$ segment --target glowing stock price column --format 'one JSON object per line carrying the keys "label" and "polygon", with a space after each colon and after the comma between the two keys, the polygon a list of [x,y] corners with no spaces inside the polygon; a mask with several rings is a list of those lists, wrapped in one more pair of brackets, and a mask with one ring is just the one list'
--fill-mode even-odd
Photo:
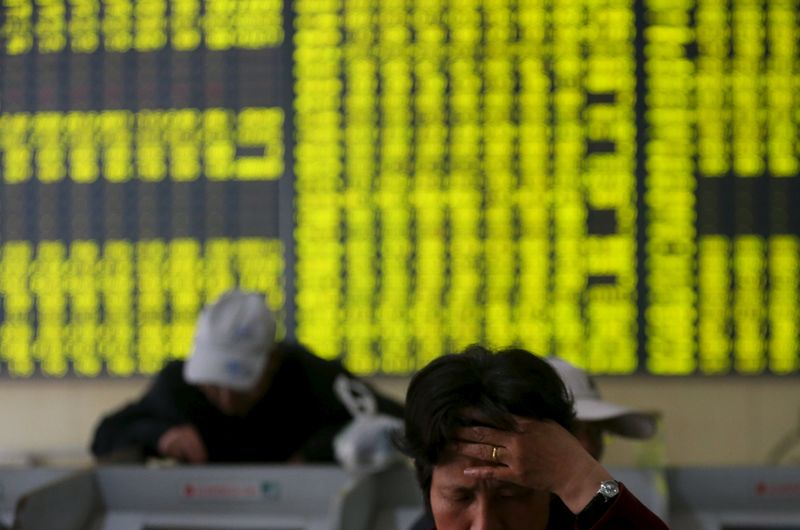
{"label": "glowing stock price column", "polygon": [[796,144],[798,129],[797,118],[793,114],[800,103],[796,90],[796,74],[798,67],[798,3],[792,0],[772,0],[768,5],[766,15],[767,21],[767,41],[770,53],[766,66],[765,86],[768,105],[767,126],[768,135],[766,149],[769,173],[776,177],[795,177],[800,169]]}
{"label": "glowing stock price column", "polygon": [[170,41],[176,50],[192,50],[197,49],[201,42],[202,38],[200,13],[201,9],[201,5],[200,0],[171,0],[171,7],[172,16],[169,26]]}
{"label": "glowing stock price column", "polygon": [[143,52],[157,50],[163,48],[167,45],[169,35],[167,12],[167,0],[135,0],[134,5],[134,36],[133,43],[135,50]]}
{"label": "glowing stock price column", "polygon": [[554,109],[552,194],[553,200],[553,277],[552,281],[553,347],[556,354],[582,366],[586,343],[586,331],[582,314],[582,298],[587,283],[584,257],[584,243],[586,234],[587,214],[581,183],[582,164],[586,151],[586,132],[581,115],[585,104],[585,95],[582,88],[585,69],[581,40],[584,3],[561,0],[554,2],[552,12],[553,30],[553,75],[554,79],[553,102]]}
{"label": "glowing stock price column", "polygon": [[98,134],[100,146],[101,163],[104,170],[102,174],[111,182],[126,182],[133,176],[132,152],[133,148],[133,125],[134,117],[131,111],[104,111],[99,114],[98,121],[99,129]]}
{"label": "glowing stock price column", "polygon": [[738,177],[755,177],[763,174],[765,167],[763,132],[765,130],[762,91],[762,68],[764,56],[764,15],[760,0],[734,0],[732,7],[732,45],[734,54],[731,61],[732,135],[731,153],[733,158],[733,170]]}
{"label": "glowing stock price column", "polygon": [[415,265],[410,321],[415,343],[416,367],[423,366],[446,350],[443,323],[442,298],[445,285],[445,272],[442,266],[446,257],[445,224],[446,197],[442,192],[445,184],[446,140],[447,136],[446,117],[446,100],[447,81],[444,69],[447,51],[446,47],[445,0],[416,0],[413,7],[412,25],[416,35],[415,74],[416,87],[415,94],[415,174],[410,193],[415,215],[416,234]]}
{"label": "glowing stock price column", "polygon": [[66,175],[65,160],[65,148],[62,138],[63,122],[61,113],[53,112],[42,112],[33,115],[30,140],[35,149],[34,165],[37,178],[44,182],[54,182],[62,180]]}
{"label": "glowing stock price column", "polygon": [[765,120],[763,76],[765,52],[765,17],[762,3],[750,0],[735,0],[731,6],[732,32],[731,36],[733,53],[731,61],[731,150],[735,183],[734,198],[736,210],[736,232],[733,242],[733,320],[734,328],[733,361],[736,372],[744,374],[762,373],[767,367],[766,352],[766,255],[767,245],[758,221],[762,207],[748,191],[757,185],[755,181],[766,179]]}
{"label": "glowing stock price column", "polygon": [[538,354],[546,355],[552,353],[552,321],[549,307],[552,300],[549,282],[551,271],[550,219],[552,199],[551,187],[552,165],[550,160],[553,131],[550,122],[552,117],[551,84],[547,71],[545,58],[549,52],[545,39],[550,15],[542,2],[521,2],[518,8],[519,51],[518,62],[519,87],[517,97],[519,112],[518,168],[519,174],[517,214],[519,219],[518,253],[519,257],[519,283],[516,311],[517,335],[521,344]]}
{"label": "glowing stock price column", "polygon": [[726,107],[726,99],[729,95],[728,80],[730,37],[730,23],[726,0],[698,0],[695,19],[697,51],[696,70],[697,143],[698,170],[703,177],[721,177],[730,170],[730,115]]}
{"label": "glowing stock price column", "polygon": [[33,48],[34,39],[33,34],[33,0],[5,0],[2,5],[3,10],[5,11],[2,25],[0,28],[0,33],[5,37],[3,38],[5,52],[9,55],[21,55],[29,51]]}
{"label": "glowing stock price column", "polygon": [[645,120],[649,130],[645,148],[646,179],[645,204],[647,208],[645,278],[647,293],[645,312],[647,367],[652,374],[672,375],[687,374],[696,369],[696,301],[694,273],[694,262],[696,254],[694,178],[692,161],[694,116],[689,104],[689,95],[692,91],[693,63],[685,57],[684,47],[692,38],[688,25],[691,3],[649,0],[645,3],[649,25],[644,29],[646,86],[648,98]]}
{"label": "glowing stock price column", "polygon": [[[285,305],[285,293],[283,283],[285,273],[284,258],[284,246],[280,240],[257,238],[242,238],[235,241],[233,256],[236,256],[231,261],[231,267],[238,272],[240,286],[245,289],[264,293],[267,304],[277,316],[277,334],[280,338],[285,335],[286,327],[282,309]],[[219,293],[207,292],[208,296]]]}
{"label": "glowing stock price column", "polygon": [[516,135],[513,113],[513,85],[515,62],[513,52],[513,14],[511,2],[498,0],[491,3],[491,9],[485,14],[484,79],[484,108],[483,127],[486,132],[484,142],[483,170],[485,175],[485,312],[485,342],[496,347],[506,346],[517,342],[516,329],[513,322],[514,314],[512,310],[513,293],[516,282],[515,273],[517,257],[517,246],[514,240],[513,191],[517,186],[515,157]]}
{"label": "glowing stock price column", "polygon": [[67,371],[67,360],[64,347],[66,337],[65,326],[67,318],[66,311],[66,299],[62,277],[65,267],[66,255],[64,243],[56,241],[46,241],[39,244],[36,261],[31,268],[30,277],[30,286],[36,300],[38,320],[35,338],[31,346],[31,354],[34,360],[38,362],[44,374],[52,376],[63,376]]}
{"label": "glowing stock price column", "polygon": [[205,30],[206,44],[209,49],[227,49],[235,47],[247,49],[263,48],[277,45],[281,43],[284,37],[282,14],[283,0],[260,0],[256,2],[246,2],[230,0],[206,0],[205,7],[205,16],[200,26]]}
{"label": "glowing stock price column", "polygon": [[411,369],[409,353],[410,336],[408,311],[411,281],[409,270],[412,245],[410,239],[410,207],[408,196],[411,170],[413,121],[411,93],[412,81],[412,62],[406,0],[384,0],[378,3],[377,18],[377,44],[379,52],[379,78],[382,86],[379,104],[381,118],[379,160],[376,184],[376,199],[380,222],[380,286],[377,298],[376,323],[380,339],[378,345],[381,356],[381,370],[385,373],[408,373]]}
{"label": "glowing stock price column", "polygon": [[445,325],[450,341],[450,350],[458,350],[480,339],[482,328],[482,309],[479,304],[479,294],[481,290],[483,246],[479,237],[481,224],[482,180],[480,153],[483,136],[482,123],[482,72],[479,54],[481,39],[481,17],[478,0],[451,0],[448,5],[450,28],[449,58],[446,66],[450,81],[450,120],[448,194],[450,239],[449,244],[450,285],[446,295],[445,309],[446,319]]}
{"label": "glowing stock price column", "polygon": [[3,152],[2,176],[4,181],[8,183],[18,183],[31,179],[33,168],[34,149],[30,140],[31,116],[27,113],[17,113],[0,115],[0,148]]}
{"label": "glowing stock price column", "polygon": [[[135,137],[136,144],[135,163],[139,176],[143,181],[156,182],[164,180],[167,174],[167,145],[163,128],[165,117],[162,112],[145,110],[139,113]],[[207,177],[212,180],[216,175],[216,165],[210,162]]]}
{"label": "glowing stock price column", "polygon": [[65,18],[66,4],[65,0],[36,0],[36,21],[33,26],[34,35],[37,43],[37,51],[41,53],[52,53],[62,51],[66,46],[66,23]]}
{"label": "glowing stock price column", "polygon": [[718,185],[710,193],[702,197],[703,205],[708,211],[709,233],[703,233],[703,219],[699,219],[697,257],[698,323],[698,370],[705,374],[726,374],[731,368],[732,341],[730,337],[732,296],[731,289],[731,245],[728,237],[717,234],[721,228],[720,218],[724,209],[718,190],[731,169],[730,114],[727,103],[730,91],[729,86],[730,15],[726,0],[700,0],[697,5],[695,19],[697,52],[696,65],[696,93],[697,168],[700,187],[713,183]]}
{"label": "glowing stock price column", "polygon": [[631,1],[622,0],[599,5],[587,4],[587,49],[585,86],[588,98],[585,114],[588,150],[584,166],[584,184],[588,208],[588,234],[585,242],[587,285],[585,295],[585,309],[587,330],[586,365],[592,372],[613,373],[631,373],[637,368],[636,247],[636,200],[635,153],[636,129],[634,113],[635,94],[634,33],[634,15]]}
{"label": "glowing stock price column", "polygon": [[102,366],[97,348],[100,320],[100,303],[97,272],[100,255],[97,243],[93,241],[80,240],[71,242],[64,282],[70,308],[69,322],[66,345],[66,356],[71,362],[74,373],[80,376],[94,377],[100,373]]}
{"label": "glowing stock price column", "polygon": [[719,235],[707,235],[701,237],[698,243],[698,368],[702,374],[724,374],[730,370],[732,343],[728,329],[731,325],[731,277],[730,270],[731,246],[729,238]]}
{"label": "glowing stock price column", "polygon": [[798,237],[793,235],[777,235],[770,238],[768,263],[769,277],[769,303],[767,316],[769,325],[768,356],[769,367],[774,373],[783,374],[796,372],[800,366],[798,331],[798,323],[800,319],[800,304],[798,300],[798,285],[800,285],[800,266],[797,261],[800,254],[800,242]]}
{"label": "glowing stock price column", "polygon": [[357,373],[370,373],[378,370],[378,360],[375,350],[374,300],[376,288],[376,213],[370,199],[376,170],[377,107],[378,64],[372,51],[377,37],[374,22],[377,16],[374,4],[366,2],[347,2],[344,18],[344,73],[347,79],[347,92],[344,98],[345,165],[346,185],[345,199],[346,241],[346,264],[347,278],[345,298],[345,347],[348,358],[348,366]]}
{"label": "glowing stock price column", "polygon": [[[237,254],[237,246],[235,241],[225,238],[212,238],[205,243],[204,290],[206,299],[211,300],[215,299],[224,292],[237,284],[237,276],[234,272],[234,259]],[[273,284],[269,286],[270,291],[281,286]],[[250,258],[251,259],[260,259],[257,255]]]}
{"label": "glowing stock price column", "polygon": [[[767,44],[770,54],[766,62],[767,137],[766,154],[769,174],[775,179],[774,183],[784,185],[797,182],[798,168],[798,151],[796,145],[798,130],[796,111],[800,106],[796,88],[798,66],[798,20],[797,2],[792,0],[774,0],[768,3],[766,10],[766,32]],[[769,332],[768,339],[768,361],[771,372],[783,374],[797,371],[800,364],[798,333],[800,326],[800,310],[798,286],[800,286],[800,239],[797,234],[780,233],[771,234],[767,243],[768,291],[767,323]],[[788,200],[776,208],[770,208],[773,220],[781,232],[791,230],[788,221],[793,205]]]}
{"label": "glowing stock price column", "polygon": [[93,114],[80,112],[68,112],[65,119],[66,123],[65,140],[67,155],[67,163],[69,167],[69,173],[75,182],[88,183],[96,181],[99,173],[98,160],[98,150],[95,144],[95,134],[94,134],[96,119]]}
{"label": "glowing stock price column", "polygon": [[33,327],[29,317],[33,306],[33,296],[31,295],[29,278],[34,257],[33,244],[23,241],[9,241],[0,248],[0,289],[2,289],[2,298],[4,318],[0,326],[0,356],[7,364],[9,373],[14,376],[31,376],[36,368],[30,354],[30,345],[33,339]]}
{"label": "glowing stock price column", "polygon": [[295,239],[297,256],[296,274],[297,337],[322,357],[331,358],[340,356],[343,340],[343,329],[341,312],[343,283],[341,229],[341,203],[339,192],[342,186],[342,149],[340,103],[342,95],[341,70],[341,51],[337,46],[341,38],[341,2],[334,0],[300,0],[295,3],[296,19],[294,63],[296,83],[295,111],[296,141],[295,159],[296,221]]}
{"label": "glowing stock price column", "polygon": [[104,0],[103,5],[103,17],[101,21],[101,31],[103,46],[106,51],[117,52],[124,52],[129,50],[133,47],[134,41],[134,7],[131,0]]}
{"label": "glowing stock price column", "polygon": [[181,109],[170,112],[166,117],[165,132],[164,137],[168,147],[169,159],[169,175],[175,181],[196,181],[200,174],[201,138],[199,133],[200,113],[195,109]]}
{"label": "glowing stock price column", "polygon": [[231,179],[236,173],[236,142],[235,138],[236,120],[233,112],[219,108],[207,109],[203,118],[203,125],[202,136],[204,143],[202,151],[206,177],[212,180],[224,180]]}
{"label": "glowing stock price column", "polygon": [[165,277],[164,288],[173,313],[169,328],[169,346],[167,350],[173,356],[180,357],[189,351],[198,313],[202,306],[203,274],[200,243],[196,240],[187,238],[178,238],[170,241],[167,247],[166,262],[164,266]]}
{"label": "glowing stock price column", "polygon": [[133,244],[128,241],[117,240],[106,242],[103,249],[102,266],[98,267],[99,285],[104,312],[104,318],[99,340],[98,350],[104,361],[109,374],[117,376],[127,376],[133,374],[136,368],[133,354],[134,338],[134,305],[133,301],[134,287],[134,268],[135,264]]}
{"label": "glowing stock price column", "polygon": [[735,238],[733,245],[734,304],[733,309],[733,320],[735,328],[734,343],[734,367],[738,373],[746,374],[761,373],[766,369],[766,345],[764,329],[766,313],[764,304],[766,271],[766,246],[763,238],[755,235],[740,235]]}
{"label": "glowing stock price column", "polygon": [[168,299],[169,277],[165,275],[165,265],[168,257],[168,248],[164,241],[159,240],[139,241],[136,246],[136,284],[138,288],[137,299],[137,318],[138,332],[137,337],[138,371],[147,374],[158,370],[170,358],[167,353],[170,337],[170,332],[166,311]]}
{"label": "glowing stock price column", "polygon": [[100,6],[100,0],[69,0],[70,17],[67,23],[67,29],[70,51],[80,53],[91,53],[98,49],[100,42],[100,22],[99,18]]}
{"label": "glowing stock price column", "polygon": [[267,180],[280,178],[284,172],[283,125],[284,119],[283,110],[279,108],[245,108],[238,115],[236,126],[236,136],[237,146],[253,150],[261,148],[261,156],[247,156],[237,157],[235,164],[235,178],[243,180]]}

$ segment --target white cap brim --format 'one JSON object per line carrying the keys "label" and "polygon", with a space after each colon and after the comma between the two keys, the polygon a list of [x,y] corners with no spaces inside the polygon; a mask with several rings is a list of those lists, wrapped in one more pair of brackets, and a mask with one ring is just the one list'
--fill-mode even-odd
{"label": "white cap brim", "polygon": [[263,370],[268,357],[264,352],[242,351],[238,352],[224,351],[213,351],[207,348],[201,349],[196,348],[186,360],[184,366],[184,379],[191,384],[211,384],[242,391],[250,390],[255,386]]}
{"label": "white cap brim", "polygon": [[651,437],[656,433],[658,414],[639,411],[597,399],[575,399],[576,418],[581,421],[602,421],[609,431],[621,436],[631,438],[646,439]]}

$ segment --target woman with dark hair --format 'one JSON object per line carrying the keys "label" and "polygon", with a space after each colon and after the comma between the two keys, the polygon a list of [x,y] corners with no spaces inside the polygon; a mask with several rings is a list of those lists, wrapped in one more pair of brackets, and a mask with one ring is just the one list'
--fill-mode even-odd
{"label": "woman with dark hair", "polygon": [[569,430],[574,416],[572,402],[560,378],[547,363],[525,350],[511,349],[493,353],[479,346],[472,346],[462,353],[436,359],[415,375],[408,389],[405,412],[405,434],[400,447],[413,458],[428,510],[436,524],[435,530],[448,530],[647,529],[666,529],[666,525],[646,508],[598,462],[591,457]]}

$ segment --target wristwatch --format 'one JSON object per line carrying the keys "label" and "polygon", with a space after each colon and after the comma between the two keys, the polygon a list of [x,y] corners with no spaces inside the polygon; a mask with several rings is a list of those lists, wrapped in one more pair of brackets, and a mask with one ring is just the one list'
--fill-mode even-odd
{"label": "wristwatch", "polygon": [[596,494],[588,504],[579,512],[578,517],[582,519],[589,517],[597,520],[603,514],[614,498],[616,498],[620,491],[619,483],[615,480],[602,481]]}
{"label": "wristwatch", "polygon": [[619,484],[616,480],[612,480],[602,481],[595,498],[602,497],[602,501],[607,502],[615,497],[619,494]]}

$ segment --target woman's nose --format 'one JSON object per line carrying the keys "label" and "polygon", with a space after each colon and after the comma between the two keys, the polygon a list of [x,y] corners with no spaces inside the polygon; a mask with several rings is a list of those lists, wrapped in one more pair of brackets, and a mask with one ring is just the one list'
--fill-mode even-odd
{"label": "woman's nose", "polygon": [[496,510],[489,495],[478,495],[473,505],[474,512],[473,523],[470,530],[502,530],[502,525],[500,521]]}

